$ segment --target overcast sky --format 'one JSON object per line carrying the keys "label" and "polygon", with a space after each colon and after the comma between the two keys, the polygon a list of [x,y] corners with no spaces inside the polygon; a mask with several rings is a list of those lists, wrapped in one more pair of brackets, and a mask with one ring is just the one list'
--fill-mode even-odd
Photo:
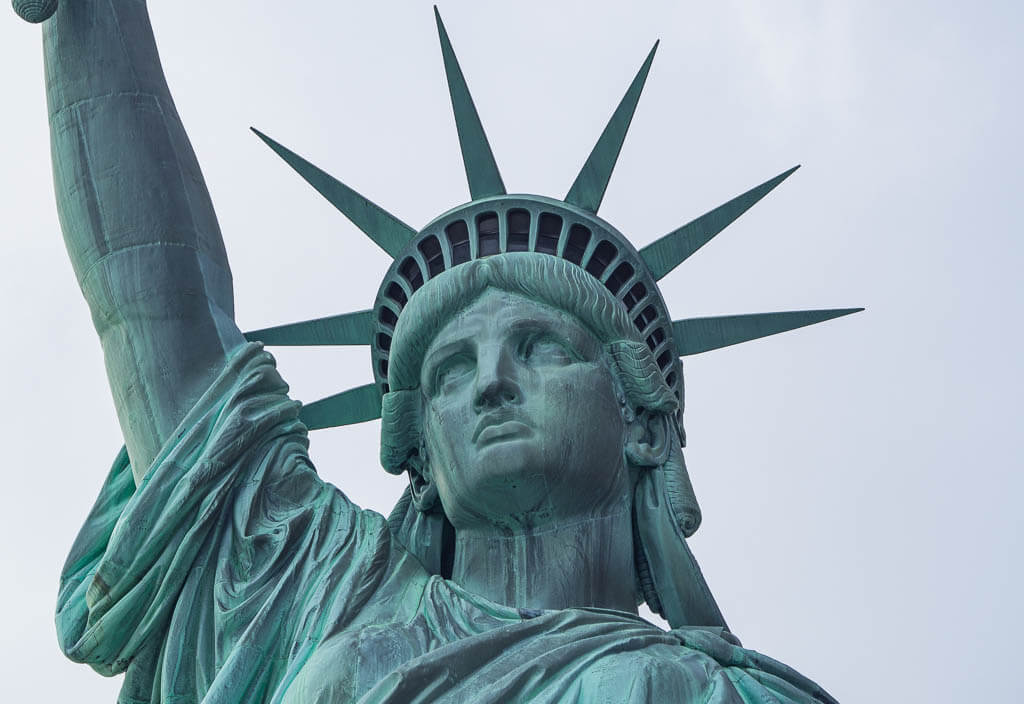
{"label": "overcast sky", "polygon": [[[440,6],[509,190],[562,197],[655,38],[663,40],[600,214],[641,245],[799,162],[804,168],[663,281],[665,297],[675,317],[823,307],[867,306],[866,313],[686,360],[688,462],[706,520],[692,544],[728,621],[747,646],[784,660],[846,702],[1021,701],[1024,693],[1017,656],[1022,619],[1021,433],[1024,218],[1021,214],[1021,7],[1020,3],[888,2],[476,2],[448,0]],[[247,131],[254,124],[417,227],[468,198],[429,2],[152,1],[150,5],[165,70],[214,197],[235,275],[237,319],[247,329],[369,307],[389,260]],[[95,336],[61,244],[50,179],[39,31],[0,11],[3,152],[0,161],[0,303],[6,395],[2,416],[6,472],[2,501],[0,692],[4,701],[110,703],[119,687],[59,654],[52,617],[60,565],[121,442]],[[387,512],[403,486],[377,463],[379,424],[315,433],[311,451],[321,473],[362,505]],[[308,401],[372,380],[366,349],[281,350],[277,357],[297,399]]]}

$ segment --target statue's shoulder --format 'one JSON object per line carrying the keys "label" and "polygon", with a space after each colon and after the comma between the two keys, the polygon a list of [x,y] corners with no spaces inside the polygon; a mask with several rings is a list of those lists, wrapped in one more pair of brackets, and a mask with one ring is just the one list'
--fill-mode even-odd
{"label": "statue's shoulder", "polygon": [[[709,683],[713,688],[730,684],[732,689],[748,698],[787,702],[823,702],[827,704],[836,704],[836,700],[817,684],[787,665],[757,651],[742,647],[737,639],[728,632],[720,629],[683,628],[669,631],[678,641],[685,655],[680,662],[692,660],[701,661],[707,667]],[[713,698],[707,701],[719,701]]]}

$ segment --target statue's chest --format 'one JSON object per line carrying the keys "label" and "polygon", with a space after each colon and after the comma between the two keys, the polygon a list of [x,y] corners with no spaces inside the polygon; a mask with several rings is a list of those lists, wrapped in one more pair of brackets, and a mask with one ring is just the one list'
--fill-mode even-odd
{"label": "statue's chest", "polygon": [[[716,689],[711,680],[724,674],[707,657],[677,645],[653,644],[634,651],[628,638],[614,648],[608,642],[591,649],[583,639],[567,649],[578,651],[565,658],[563,648],[545,649],[545,637],[514,642],[499,637],[506,629],[445,643],[431,637],[420,622],[367,626],[330,638],[315,652],[289,687],[280,704],[346,704],[363,701],[378,704],[434,702],[488,704],[527,702],[539,704],[582,702],[589,704],[628,704],[644,702],[707,703],[708,692]],[[727,696],[710,702],[733,702]]]}

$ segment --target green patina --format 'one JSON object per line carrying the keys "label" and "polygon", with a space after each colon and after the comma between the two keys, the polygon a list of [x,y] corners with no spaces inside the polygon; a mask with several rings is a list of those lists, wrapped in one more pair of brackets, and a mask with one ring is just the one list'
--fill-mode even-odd
{"label": "green patina", "polygon": [[[768,657],[741,647],[728,628],[686,543],[701,521],[683,458],[683,377],[679,358],[828,320],[857,308],[671,320],[657,282],[792,173],[787,171],[639,250],[597,213],[654,58],[653,48],[564,199],[507,193],[446,30],[437,14],[442,53],[472,200],[416,230],[274,140],[256,133],[298,173],[394,258],[371,309],[243,333],[234,324],[231,276],[212,204],[163,77],[144,1],[14,2],[18,14],[43,26],[55,182],[66,245],[100,337],[125,443],[64,567],[57,614],[59,638],[67,655],[105,674],[126,673],[121,702],[690,702],[833,701],[819,686]],[[339,489],[319,480],[307,453],[307,431],[369,420],[382,418],[382,465],[409,478],[409,487],[388,518],[354,506]],[[293,401],[260,342],[270,345],[369,345],[375,381],[304,406]],[[635,615],[644,601],[673,628],[665,632]]]}

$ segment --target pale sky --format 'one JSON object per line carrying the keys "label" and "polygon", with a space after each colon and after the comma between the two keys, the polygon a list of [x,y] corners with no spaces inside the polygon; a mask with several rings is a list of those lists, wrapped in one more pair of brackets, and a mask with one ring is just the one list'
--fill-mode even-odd
{"label": "pale sky", "polygon": [[[440,7],[509,190],[562,197],[655,38],[661,45],[600,214],[640,246],[799,162],[804,168],[663,281],[663,293],[675,317],[826,307],[866,306],[863,314],[686,360],[688,464],[706,520],[691,544],[728,621],[746,645],[790,664],[845,702],[1024,701],[1016,633],[1023,628],[1020,415],[1024,248],[1021,121],[1022,11],[1019,3],[887,2],[478,2],[447,0]],[[216,205],[234,271],[238,321],[245,330],[369,307],[389,260],[248,131],[253,124],[417,227],[468,198],[430,5],[420,1],[382,3],[156,0],[150,4],[165,69]],[[0,250],[1,367],[8,371],[2,425],[7,453],[1,564],[0,697],[5,701],[110,703],[120,684],[64,659],[55,642],[53,611],[60,565],[121,442],[95,336],[61,243],[50,179],[39,31],[0,11],[3,90],[0,207],[6,222]],[[313,434],[312,453],[321,473],[362,505],[387,513],[403,485],[378,467],[379,423]],[[309,401],[372,380],[366,349],[313,349],[276,352],[296,399]]]}

